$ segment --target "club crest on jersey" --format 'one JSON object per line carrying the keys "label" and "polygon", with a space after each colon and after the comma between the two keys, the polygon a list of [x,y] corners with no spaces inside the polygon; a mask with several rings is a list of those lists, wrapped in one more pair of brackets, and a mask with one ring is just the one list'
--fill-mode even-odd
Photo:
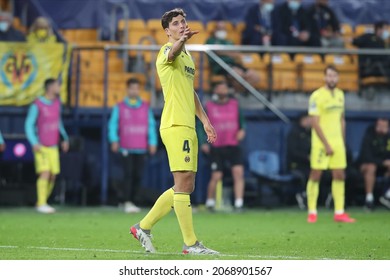
{"label": "club crest on jersey", "polygon": [[190,157],[188,156],[187,155],[184,159],[184,160],[186,163],[190,162]]}

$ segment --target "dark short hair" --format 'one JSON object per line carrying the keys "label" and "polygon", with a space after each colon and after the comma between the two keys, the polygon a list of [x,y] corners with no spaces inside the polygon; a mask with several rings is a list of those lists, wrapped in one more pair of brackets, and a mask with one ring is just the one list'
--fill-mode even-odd
{"label": "dark short hair", "polygon": [[53,78],[49,78],[45,80],[44,83],[44,88],[46,92],[50,86],[56,82],[57,82],[57,80]]}
{"label": "dark short hair", "polygon": [[214,89],[220,85],[223,84],[228,85],[227,81],[223,80],[221,80],[214,82],[212,85],[212,89]]}
{"label": "dark short hair", "polygon": [[382,121],[389,122],[389,119],[384,116],[379,116],[376,121],[377,124],[378,121]]}
{"label": "dark short hair", "polygon": [[169,27],[169,23],[171,22],[173,18],[179,16],[177,15],[182,15],[185,19],[186,15],[186,14],[183,9],[179,8],[175,8],[175,9],[165,12],[161,19],[161,23],[164,30],[165,29]]}
{"label": "dark short hair", "polygon": [[335,66],[331,64],[329,65],[327,65],[324,70],[324,74],[326,74],[328,70],[331,70],[337,73],[339,73],[339,72]]}
{"label": "dark short hair", "polygon": [[378,21],[374,23],[374,31],[376,32],[380,29],[384,28],[387,24],[387,22],[382,20],[383,21]]}
{"label": "dark short hair", "polygon": [[133,78],[129,78],[126,83],[127,87],[128,87],[133,84],[140,84],[140,80],[138,78],[132,77]]}

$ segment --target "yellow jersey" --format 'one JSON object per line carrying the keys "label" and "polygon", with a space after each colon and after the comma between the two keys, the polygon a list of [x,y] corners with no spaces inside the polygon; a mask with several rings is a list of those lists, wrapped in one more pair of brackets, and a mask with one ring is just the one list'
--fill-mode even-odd
{"label": "yellow jersey", "polygon": [[189,51],[183,51],[176,57],[174,61],[168,61],[168,56],[169,52],[172,47],[172,43],[169,42],[161,48],[157,57],[156,65],[157,71],[162,87],[164,98],[164,105],[161,118],[160,129],[168,128],[175,125],[186,126],[193,128],[195,128],[195,111],[194,88],[193,86],[195,73],[195,66]]}
{"label": "yellow jersey", "polygon": [[[343,91],[337,88],[333,89],[333,95],[330,90],[325,87],[321,87],[312,93],[309,100],[309,105],[308,112],[310,116],[319,116],[319,123],[324,135],[328,142],[331,146],[335,146],[344,145],[343,133],[341,123],[341,119],[344,113],[344,95]],[[312,131],[312,146],[322,146],[324,145],[313,128]]]}

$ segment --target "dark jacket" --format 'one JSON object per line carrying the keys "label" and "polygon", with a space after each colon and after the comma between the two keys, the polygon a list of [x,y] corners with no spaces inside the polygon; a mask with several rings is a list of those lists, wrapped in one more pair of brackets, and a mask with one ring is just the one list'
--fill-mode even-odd
{"label": "dark jacket", "polygon": [[311,30],[311,41],[315,44],[319,46],[321,45],[321,41],[320,41],[323,30],[329,30],[333,32],[340,32],[340,26],[339,21],[336,15],[330,7],[326,5],[322,5],[312,4],[308,9],[308,17],[310,21]]}
{"label": "dark jacket", "polygon": [[0,31],[0,41],[3,42],[25,42],[26,40],[25,36],[23,33],[16,29],[11,26],[6,32],[4,32]]}
{"label": "dark jacket", "polygon": [[390,159],[390,134],[384,135],[380,135],[376,133],[375,129],[375,125],[370,125],[367,129],[363,138],[359,154],[358,160],[358,164],[367,163],[373,163],[379,166],[382,166],[384,160]]}
{"label": "dark jacket", "polygon": [[275,8],[275,16],[273,16],[277,19],[273,23],[273,39],[275,45],[286,46],[310,46],[310,38],[308,42],[302,42],[294,36],[292,29],[293,27],[300,31],[306,31],[310,32],[309,20],[306,11],[301,5],[295,14],[293,13],[286,2],[282,4]]}
{"label": "dark jacket", "polygon": [[[242,45],[263,45],[263,35],[271,35],[271,44],[273,44],[272,37],[273,28],[272,27],[273,21],[275,21],[274,16],[275,8],[270,14],[270,18],[268,19],[263,18],[258,3],[248,9],[248,11],[245,17],[245,28],[242,35]],[[256,27],[260,27],[259,31]]]}
{"label": "dark jacket", "polygon": [[306,170],[310,169],[310,162],[309,158],[311,146],[311,129],[306,129],[298,124],[294,124],[289,133],[287,137],[287,167],[289,171],[297,169],[302,170]]}

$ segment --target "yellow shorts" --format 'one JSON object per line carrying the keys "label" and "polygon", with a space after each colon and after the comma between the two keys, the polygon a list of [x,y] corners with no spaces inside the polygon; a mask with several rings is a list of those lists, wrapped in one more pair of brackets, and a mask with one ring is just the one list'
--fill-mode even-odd
{"label": "yellow shorts", "polygon": [[334,151],[333,155],[329,156],[326,155],[325,148],[322,146],[313,146],[311,150],[310,159],[311,169],[319,170],[336,169],[345,169],[347,164],[346,159],[346,151],[344,146],[338,146],[332,147]]}
{"label": "yellow shorts", "polygon": [[197,172],[198,152],[198,141],[195,129],[185,126],[173,126],[171,127],[162,129],[160,132],[161,137],[166,149],[169,161],[170,169],[172,172],[177,171],[190,171]]}
{"label": "yellow shorts", "polygon": [[39,174],[45,171],[50,171],[50,173],[55,175],[60,173],[60,169],[59,152],[58,147],[47,147],[41,146],[40,151],[38,152],[34,152],[35,164],[36,173]]}

